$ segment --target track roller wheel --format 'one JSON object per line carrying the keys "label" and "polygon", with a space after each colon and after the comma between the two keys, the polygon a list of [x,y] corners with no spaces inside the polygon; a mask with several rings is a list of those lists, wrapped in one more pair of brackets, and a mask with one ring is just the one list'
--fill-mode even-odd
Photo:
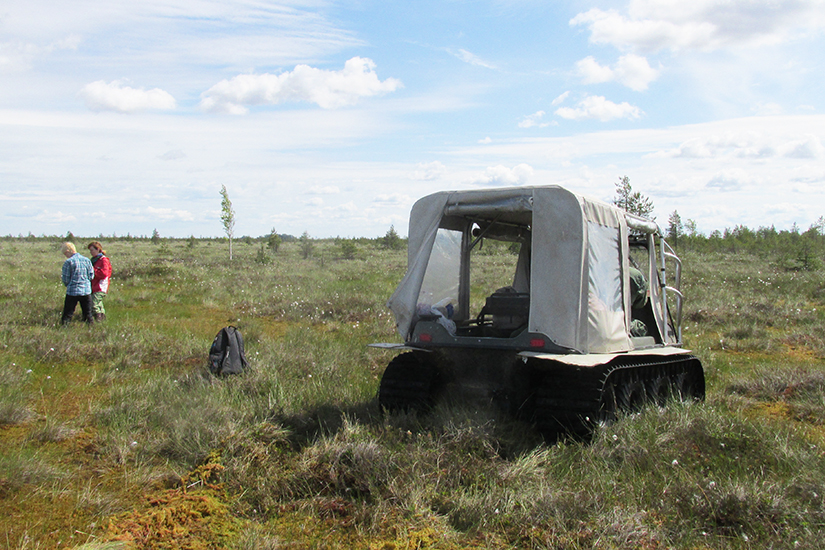
{"label": "track roller wheel", "polygon": [[609,382],[604,385],[600,400],[598,418],[600,422],[609,423],[616,420],[616,414],[618,409],[618,405],[615,387],[612,383]]}
{"label": "track roller wheel", "polygon": [[650,381],[649,380],[646,386],[648,398],[650,401],[660,407],[665,407],[671,396],[671,382],[668,376],[658,376]]}
{"label": "track roller wheel", "polygon": [[439,369],[426,353],[419,352],[408,352],[397,356],[390,361],[381,379],[378,396],[379,404],[383,409],[390,411],[408,411],[423,412],[430,408],[434,403],[437,391],[440,385]]}
{"label": "track roller wheel", "polygon": [[617,388],[617,401],[620,409],[625,412],[630,413],[635,413],[641,411],[645,404],[647,399],[644,384],[639,380],[626,380]]}
{"label": "track roller wheel", "polygon": [[674,397],[684,402],[689,402],[701,400],[703,396],[703,389],[699,388],[695,375],[689,371],[679,373],[675,378],[673,385],[673,389]]}

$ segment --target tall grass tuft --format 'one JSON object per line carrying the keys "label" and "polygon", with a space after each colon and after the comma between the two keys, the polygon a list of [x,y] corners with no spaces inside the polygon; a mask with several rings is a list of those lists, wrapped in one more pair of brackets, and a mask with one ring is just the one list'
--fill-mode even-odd
{"label": "tall grass tuft", "polygon": [[9,425],[23,422],[31,418],[34,414],[27,401],[27,395],[25,387],[29,377],[22,367],[12,362],[12,364],[0,364],[0,425]]}
{"label": "tall grass tuft", "polygon": [[222,384],[203,371],[179,376],[141,377],[140,381],[112,387],[108,404],[96,411],[95,418],[102,428],[103,447],[119,462],[132,461],[143,463],[159,457],[188,467],[194,466],[227,438],[243,428],[246,414],[246,408],[237,406],[242,397],[236,389],[238,384]]}
{"label": "tall grass tuft", "polygon": [[751,376],[740,376],[733,379],[724,390],[732,397],[737,397],[753,407],[776,405],[773,410],[782,416],[816,426],[825,426],[825,373],[817,363],[810,363],[810,365],[779,369],[773,364],[763,366],[754,370]]}
{"label": "tall grass tuft", "polygon": [[46,486],[50,483],[66,477],[66,472],[50,463],[48,459],[39,452],[23,447],[8,447],[0,451],[0,497],[5,498],[28,486]]}

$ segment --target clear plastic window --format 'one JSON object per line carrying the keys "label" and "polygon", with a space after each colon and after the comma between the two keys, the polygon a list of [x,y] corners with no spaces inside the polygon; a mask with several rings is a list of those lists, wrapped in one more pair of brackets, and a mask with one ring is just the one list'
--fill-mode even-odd
{"label": "clear plastic window", "polygon": [[433,248],[430,256],[418,299],[418,314],[428,314],[427,308],[439,310],[446,318],[451,318],[454,312],[459,310],[459,289],[462,239],[462,232],[440,228],[437,233]]}
{"label": "clear plastic window", "polygon": [[590,221],[588,228],[589,297],[588,302],[588,349],[592,352],[605,352],[622,348],[627,339],[622,296],[620,233],[618,228],[603,226]]}
{"label": "clear plastic window", "polygon": [[[515,283],[520,244],[489,239],[485,239],[471,252],[471,291],[470,310],[472,317],[480,312],[487,298],[498,290],[507,287],[516,287]],[[513,291],[529,292],[526,272],[519,280],[520,288],[513,288]]]}
{"label": "clear plastic window", "polygon": [[588,224],[589,254],[589,286],[591,306],[608,311],[623,311],[622,298],[621,261],[619,243],[619,232],[617,228],[603,226],[592,222]]}

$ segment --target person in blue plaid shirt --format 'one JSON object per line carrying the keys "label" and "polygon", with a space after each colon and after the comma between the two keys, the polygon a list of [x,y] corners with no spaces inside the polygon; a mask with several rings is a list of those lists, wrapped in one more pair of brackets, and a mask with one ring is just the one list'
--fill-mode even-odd
{"label": "person in blue plaid shirt", "polygon": [[65,325],[70,322],[78,303],[80,303],[83,319],[87,324],[92,324],[94,320],[92,313],[91,283],[94,273],[92,264],[90,260],[76,252],[75,246],[69,242],[65,242],[62,247],[62,252],[67,258],[62,267],[62,281],[66,288],[66,294],[62,316],[61,324]]}

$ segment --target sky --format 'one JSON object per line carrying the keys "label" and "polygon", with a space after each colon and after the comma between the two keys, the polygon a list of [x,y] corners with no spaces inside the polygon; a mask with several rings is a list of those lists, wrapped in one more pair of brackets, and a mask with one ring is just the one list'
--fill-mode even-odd
{"label": "sky", "polygon": [[106,0],[0,0],[0,235],[150,235],[155,229],[162,237],[223,236],[220,190],[225,185],[235,213],[235,236],[281,233],[317,237],[378,237],[392,226],[406,236],[410,208],[417,199],[436,191],[554,184],[610,202],[621,177],[654,202],[656,221],[664,228],[674,210],[704,233],[739,226],[807,229],[825,215],[825,0],[625,0],[331,1],[323,0]]}

